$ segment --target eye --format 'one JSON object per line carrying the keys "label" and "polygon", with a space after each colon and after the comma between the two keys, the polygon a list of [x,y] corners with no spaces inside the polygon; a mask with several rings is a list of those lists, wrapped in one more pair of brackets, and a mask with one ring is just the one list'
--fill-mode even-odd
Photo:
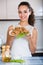
{"label": "eye", "polygon": [[24,11],[24,13],[27,13],[27,11]]}
{"label": "eye", "polygon": [[17,12],[20,14],[23,12],[19,11]]}

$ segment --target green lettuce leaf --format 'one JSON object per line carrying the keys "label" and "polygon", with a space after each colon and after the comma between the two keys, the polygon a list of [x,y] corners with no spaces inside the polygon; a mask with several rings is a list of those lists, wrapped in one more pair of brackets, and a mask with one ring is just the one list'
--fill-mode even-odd
{"label": "green lettuce leaf", "polygon": [[9,61],[12,62],[23,63],[26,61],[24,60],[20,60],[22,59],[16,60],[18,59],[14,60],[16,59],[12,60]]}
{"label": "green lettuce leaf", "polygon": [[21,38],[25,36],[27,34],[25,33],[21,33],[19,34],[18,34],[16,38]]}

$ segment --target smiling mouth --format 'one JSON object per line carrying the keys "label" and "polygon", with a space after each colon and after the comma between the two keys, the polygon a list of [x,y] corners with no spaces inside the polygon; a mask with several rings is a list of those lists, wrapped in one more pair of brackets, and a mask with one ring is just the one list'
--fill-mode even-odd
{"label": "smiling mouth", "polygon": [[21,17],[21,19],[25,19],[27,17]]}

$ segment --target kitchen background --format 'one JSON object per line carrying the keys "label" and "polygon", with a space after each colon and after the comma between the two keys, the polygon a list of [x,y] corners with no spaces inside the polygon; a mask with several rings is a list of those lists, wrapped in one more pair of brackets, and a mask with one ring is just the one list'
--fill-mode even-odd
{"label": "kitchen background", "polygon": [[[7,30],[10,25],[17,25],[18,22],[19,24],[19,19],[17,10],[18,4],[22,1],[28,1],[30,3],[34,10],[35,16],[35,23],[36,21],[35,26],[38,30],[38,35],[37,44],[37,48],[36,52],[41,52],[39,53],[43,52],[43,15],[42,6],[43,8],[42,2],[43,0],[16,0],[18,1],[14,0],[0,0],[0,37],[2,40],[2,44],[6,43],[7,34]],[[1,41],[0,43],[1,44]],[[2,45],[0,45],[0,46],[1,46]]]}

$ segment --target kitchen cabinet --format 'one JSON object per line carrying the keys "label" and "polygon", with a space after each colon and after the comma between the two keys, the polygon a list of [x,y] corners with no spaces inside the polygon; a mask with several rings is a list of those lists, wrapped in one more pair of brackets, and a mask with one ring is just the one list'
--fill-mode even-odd
{"label": "kitchen cabinet", "polygon": [[0,0],[0,19],[6,19],[6,0]]}
{"label": "kitchen cabinet", "polygon": [[19,19],[18,12],[18,5],[21,1],[25,1],[29,2],[32,7],[34,10],[35,16],[42,16],[42,0],[16,0],[18,1],[14,0],[0,0],[0,19]]}
{"label": "kitchen cabinet", "polygon": [[16,0],[7,0],[7,19],[13,19],[18,18],[17,15],[18,17],[17,12],[17,7],[18,5]]}
{"label": "kitchen cabinet", "polygon": [[[8,19],[18,19],[19,18],[18,15],[18,4],[22,1],[25,1],[23,0],[20,1],[20,0],[15,1],[17,0],[13,1],[15,0],[7,0],[7,15]],[[42,0],[28,0],[30,1],[26,0],[27,1],[28,1],[34,10],[35,16],[42,16]]]}

